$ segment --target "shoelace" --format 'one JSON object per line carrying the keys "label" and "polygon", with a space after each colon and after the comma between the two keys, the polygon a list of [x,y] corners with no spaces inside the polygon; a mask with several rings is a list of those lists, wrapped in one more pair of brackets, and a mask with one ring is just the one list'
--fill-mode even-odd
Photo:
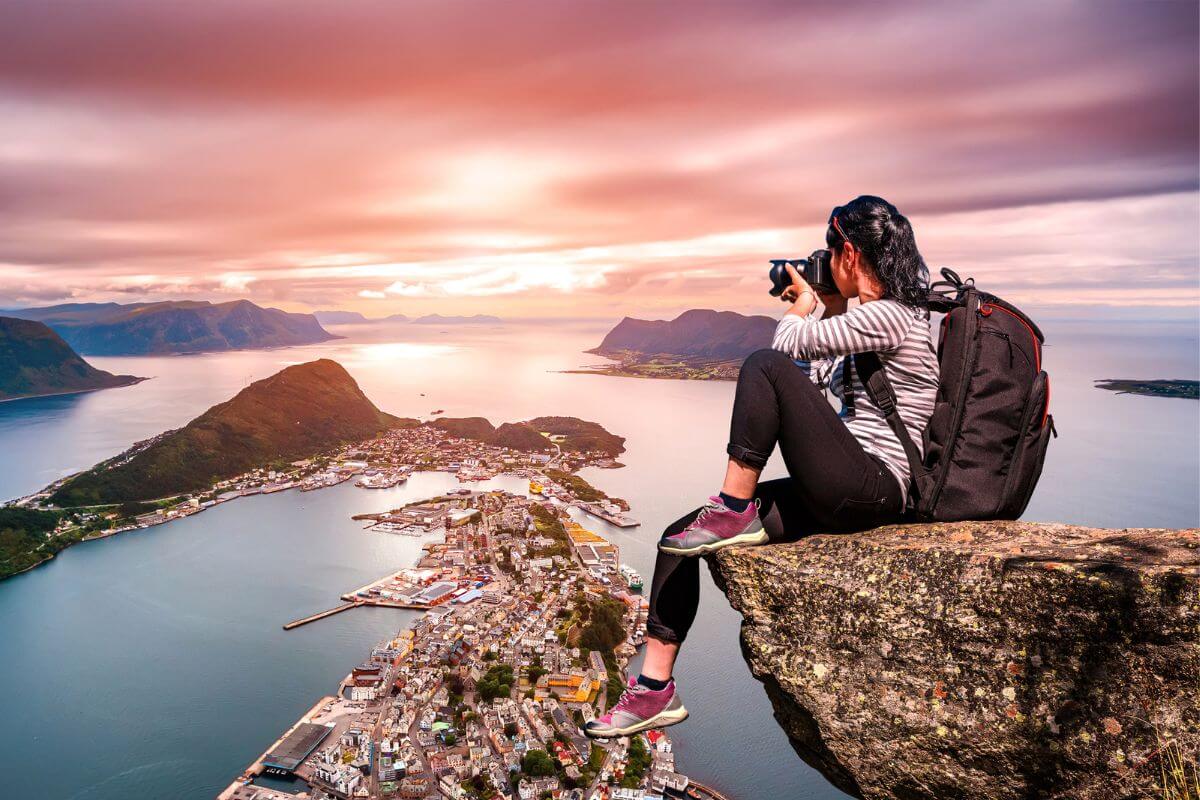
{"label": "shoelace", "polygon": [[709,502],[704,506],[691,525],[688,526],[689,529],[701,523],[706,517],[712,513],[727,510],[727,507],[721,504],[713,502]]}
{"label": "shoelace", "polygon": [[627,709],[629,707],[630,699],[637,690],[635,687],[628,687],[621,695],[612,710],[613,713]]}

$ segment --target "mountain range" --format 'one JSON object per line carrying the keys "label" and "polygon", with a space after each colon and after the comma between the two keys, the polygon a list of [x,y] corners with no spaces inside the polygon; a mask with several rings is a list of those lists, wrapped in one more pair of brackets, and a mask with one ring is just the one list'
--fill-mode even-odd
{"label": "mountain range", "polygon": [[45,324],[36,321],[0,316],[0,400],[43,395],[64,394],[124,386],[139,382],[141,378],[129,375],[116,375],[93,367],[78,355],[66,341]]}
{"label": "mountain range", "polygon": [[323,359],[288,367],[268,378],[250,384],[230,400],[214,406],[182,428],[165,433],[68,480],[51,496],[51,502],[63,507],[151,500],[206,489],[217,481],[275,463],[299,460],[342,444],[371,438],[392,427],[418,424],[416,420],[404,420],[385,413],[374,406],[343,367],[335,361]]}
{"label": "mountain range", "polygon": [[321,325],[335,325],[402,322],[406,322],[410,319],[405,314],[395,314],[378,318],[369,318],[358,312],[338,310],[319,310],[312,313]]}
{"label": "mountain range", "polygon": [[127,304],[109,303],[79,303],[5,311],[8,316],[43,322],[52,328],[79,353],[87,355],[134,355],[184,353],[290,346],[317,343],[339,338],[325,331],[313,315],[260,307],[246,299],[215,304],[205,301],[171,301]]}
{"label": "mountain range", "polygon": [[694,309],[686,311],[671,321],[624,318],[604,338],[600,345],[588,352],[600,355],[615,356],[631,353],[646,355],[672,355],[718,359],[740,359],[759,349],[770,347],[777,320],[763,315],[747,316],[735,312]]}
{"label": "mountain range", "polygon": [[414,319],[414,324],[440,324],[449,325],[472,324],[485,324],[494,325],[503,323],[502,319],[495,316],[479,314],[468,316],[445,316],[438,314],[431,314]]}

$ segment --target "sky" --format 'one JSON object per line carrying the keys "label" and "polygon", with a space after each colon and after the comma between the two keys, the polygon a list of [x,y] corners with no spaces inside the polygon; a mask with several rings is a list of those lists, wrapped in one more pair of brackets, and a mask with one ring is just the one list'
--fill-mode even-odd
{"label": "sky", "polygon": [[1014,302],[1079,314],[1195,315],[1200,305],[1200,25],[1196,1],[798,2],[458,2],[454,0],[104,0],[8,0],[0,9],[0,308],[69,302],[244,298],[289,310],[348,309],[370,316],[485,313],[516,318],[670,316],[692,306],[777,314],[766,280],[767,258],[801,256],[821,246],[829,209],[860,194],[881,194],[909,216],[930,267],[952,266]]}

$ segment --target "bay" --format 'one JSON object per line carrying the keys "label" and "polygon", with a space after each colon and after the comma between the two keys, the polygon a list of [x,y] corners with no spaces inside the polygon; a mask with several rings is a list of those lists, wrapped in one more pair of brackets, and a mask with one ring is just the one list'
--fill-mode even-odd
{"label": "bay", "polygon": [[[414,560],[420,540],[364,532],[349,515],[385,508],[459,485],[452,476],[424,474],[393,490],[361,490],[348,484],[312,493],[288,492],[242,499],[183,520],[70,548],[49,564],[0,584],[0,680],[7,694],[7,740],[0,757],[12,795],[57,798],[210,798],[355,665],[373,643],[407,624],[410,612],[362,608],[286,633],[282,623],[337,603],[339,594]],[[598,342],[608,326],[591,322],[436,329],[410,325],[336,327],[348,338],[311,347],[174,357],[92,358],[102,369],[153,377],[137,386],[82,395],[39,398],[0,404],[0,497],[18,497],[188,419],[288,364],[326,357],[342,362],[381,409],[400,415],[486,416],[496,423],[555,413],[594,420],[627,439],[623,470],[587,470],[586,477],[605,491],[628,499],[642,527],[622,531],[595,520],[580,521],[620,545],[623,559],[650,578],[658,532],[718,488],[733,385],[578,375],[559,372],[597,360],[580,352]],[[1059,432],[1026,518],[1105,526],[1196,526],[1200,520],[1200,405],[1194,401],[1121,395],[1092,388],[1097,378],[1197,378],[1197,331],[1192,323],[1049,321],[1045,357]],[[700,616],[677,673],[692,719],[673,730],[683,771],[736,797],[834,798],[842,795],[796,758],[737,649],[738,617],[706,580]],[[776,457],[766,477],[784,473]]]}

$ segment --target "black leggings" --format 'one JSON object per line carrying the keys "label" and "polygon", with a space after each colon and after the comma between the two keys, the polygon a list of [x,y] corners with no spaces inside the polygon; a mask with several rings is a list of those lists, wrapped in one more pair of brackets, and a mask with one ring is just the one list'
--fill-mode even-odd
{"label": "black leggings", "polygon": [[[815,532],[854,532],[897,521],[904,510],[900,488],[889,468],[863,448],[809,377],[784,352],[761,349],[747,358],[740,370],[732,413],[730,440],[727,451],[733,458],[759,470],[763,469],[777,441],[790,477],[759,483],[755,495],[761,504],[759,514],[771,542],[793,541]],[[658,553],[650,597],[648,634],[665,641],[682,643],[695,618],[700,598],[699,559]],[[668,526],[664,536],[679,532],[697,516],[699,508]]]}

